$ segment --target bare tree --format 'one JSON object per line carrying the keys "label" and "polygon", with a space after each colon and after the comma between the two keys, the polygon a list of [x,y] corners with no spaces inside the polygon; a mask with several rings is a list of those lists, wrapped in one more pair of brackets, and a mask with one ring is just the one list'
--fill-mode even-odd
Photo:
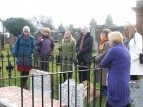
{"label": "bare tree", "polygon": [[41,23],[44,27],[48,27],[53,30],[54,28],[53,21],[51,16],[47,16],[42,15],[38,16],[39,17],[35,16],[33,18],[34,22],[38,23],[36,24]]}

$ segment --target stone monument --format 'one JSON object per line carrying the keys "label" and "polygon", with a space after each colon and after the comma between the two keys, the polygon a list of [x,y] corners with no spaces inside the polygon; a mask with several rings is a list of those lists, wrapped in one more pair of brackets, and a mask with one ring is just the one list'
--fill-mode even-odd
{"label": "stone monument", "polygon": [[[139,80],[133,81],[130,82],[130,86],[131,98],[131,105],[132,103],[131,107],[143,107],[143,76],[140,76]],[[136,27],[138,32],[143,36],[143,0],[137,0],[136,3],[136,7],[131,8],[136,12]]]}

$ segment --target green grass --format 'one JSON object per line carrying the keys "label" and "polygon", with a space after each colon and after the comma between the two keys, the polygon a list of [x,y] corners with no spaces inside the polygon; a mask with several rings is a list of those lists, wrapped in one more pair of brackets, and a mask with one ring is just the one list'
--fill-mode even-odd
{"label": "green grass", "polygon": [[[0,71],[0,78],[8,78],[9,76],[9,74],[7,70],[6,71],[6,67],[8,64],[7,59],[8,61],[8,57],[6,57],[8,53],[10,53],[9,49],[9,45],[7,43],[5,46],[5,50],[2,51],[2,53],[3,53],[5,57],[3,59],[4,62],[3,65],[2,64],[2,59],[0,59],[0,66],[4,66],[3,67],[3,70]],[[60,75],[58,74],[59,75],[55,74],[57,75],[53,75],[53,85],[54,99],[58,99],[59,91],[58,86],[60,82]],[[5,86],[12,85],[20,86],[20,78],[16,78],[16,79],[7,79],[3,81],[0,81],[0,86],[1,84]],[[60,72],[60,65],[56,66],[58,65],[54,64],[50,63],[50,72]],[[16,70],[16,66],[14,66],[14,70],[13,68],[11,77],[15,77],[20,76],[19,72]],[[93,83],[94,82],[93,79],[93,74],[94,70],[93,69],[93,65],[91,65],[90,81]],[[59,45],[58,47],[59,44],[56,43],[55,48],[54,52],[53,50],[54,56],[58,55],[58,49]],[[14,59],[11,54],[9,54],[10,56],[9,60],[13,66],[14,65],[15,65],[15,63]],[[105,107],[106,97],[103,97],[102,101],[103,99],[103,102],[102,107]],[[98,89],[100,88],[100,84],[98,82],[96,85],[97,90]],[[99,107],[99,100],[97,100],[96,103],[96,107]],[[75,74],[76,76],[76,72],[74,72],[72,78],[74,79],[76,78]],[[28,79],[28,89],[29,91],[29,87],[30,79]],[[86,107],[87,103],[86,105],[86,101],[84,101],[84,107]],[[91,102],[90,107],[93,107],[93,103],[92,104]],[[78,79],[78,73],[77,75],[77,81]],[[62,81],[63,83],[63,78]],[[93,54],[95,54],[94,52]],[[10,82],[8,81],[10,80]]]}

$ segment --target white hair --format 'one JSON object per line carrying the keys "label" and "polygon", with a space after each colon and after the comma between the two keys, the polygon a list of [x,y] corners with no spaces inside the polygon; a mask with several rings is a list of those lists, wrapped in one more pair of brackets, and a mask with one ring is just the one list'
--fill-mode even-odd
{"label": "white hair", "polygon": [[81,32],[83,30],[87,32],[89,32],[89,29],[85,26],[81,28]]}
{"label": "white hair", "polygon": [[112,41],[116,43],[123,43],[123,36],[120,32],[116,31],[109,33],[108,36],[109,41]]}

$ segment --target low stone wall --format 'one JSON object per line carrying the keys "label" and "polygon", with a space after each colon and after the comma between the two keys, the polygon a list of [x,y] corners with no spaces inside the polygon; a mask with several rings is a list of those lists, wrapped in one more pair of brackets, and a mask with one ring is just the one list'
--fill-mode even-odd
{"label": "low stone wall", "polygon": [[[0,107],[21,107],[21,88],[16,86],[7,86],[9,87],[4,87],[0,88]],[[34,104],[34,107],[38,107],[42,107],[42,99],[41,95],[35,94],[34,93],[34,98],[33,100],[32,99],[32,92],[31,92],[27,90],[23,89],[23,107],[33,107],[32,105]],[[43,103],[44,107],[52,107],[52,105],[51,98],[47,97],[43,97]],[[60,103],[60,101],[53,99],[53,107],[60,107]],[[63,103],[61,103],[62,104],[61,107],[66,107],[68,106]],[[31,102],[33,101],[34,99],[34,101],[35,102]]]}

